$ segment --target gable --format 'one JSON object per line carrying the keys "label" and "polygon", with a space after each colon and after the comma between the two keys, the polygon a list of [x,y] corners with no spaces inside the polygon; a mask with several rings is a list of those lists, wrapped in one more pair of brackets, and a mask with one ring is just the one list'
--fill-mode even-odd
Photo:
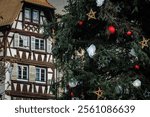
{"label": "gable", "polygon": [[56,9],[46,0],[0,0],[0,26],[11,25],[15,20],[19,14],[21,10],[24,3],[25,2],[37,5],[42,6],[53,9]]}

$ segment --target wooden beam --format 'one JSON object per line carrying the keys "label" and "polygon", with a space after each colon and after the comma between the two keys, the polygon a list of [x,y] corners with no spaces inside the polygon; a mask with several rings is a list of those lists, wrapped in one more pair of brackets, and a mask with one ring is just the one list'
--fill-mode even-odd
{"label": "wooden beam", "polygon": [[34,93],[26,92],[21,92],[8,90],[4,92],[6,93],[6,94],[13,97],[19,97],[26,98],[39,99],[56,99],[56,96],[55,95],[47,94]]}

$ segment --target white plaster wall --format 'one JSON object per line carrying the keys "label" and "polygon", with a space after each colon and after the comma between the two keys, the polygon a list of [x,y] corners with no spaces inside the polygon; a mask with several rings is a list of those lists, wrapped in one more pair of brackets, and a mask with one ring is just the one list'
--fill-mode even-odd
{"label": "white plaster wall", "polygon": [[12,26],[12,28],[15,28],[16,24],[16,22],[15,20]]}
{"label": "white plaster wall", "polygon": [[13,56],[17,55],[16,50],[17,49],[11,49],[12,56],[15,57]]}
{"label": "white plaster wall", "polygon": [[14,33],[12,32],[11,32],[7,35],[13,37]]}
{"label": "white plaster wall", "polygon": [[22,22],[18,22],[17,25],[17,29],[22,30]]}
{"label": "white plaster wall", "polygon": [[3,36],[3,34],[4,33],[0,32],[0,36]]}
{"label": "white plaster wall", "polygon": [[52,72],[54,71],[50,68],[48,68],[48,72]]}
{"label": "white plaster wall", "polygon": [[22,21],[22,12],[20,12],[19,19],[20,20]]}

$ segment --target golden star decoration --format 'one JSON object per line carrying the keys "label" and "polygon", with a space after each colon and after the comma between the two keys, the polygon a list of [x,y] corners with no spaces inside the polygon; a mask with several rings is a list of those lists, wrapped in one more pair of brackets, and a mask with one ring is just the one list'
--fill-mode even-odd
{"label": "golden star decoration", "polygon": [[96,19],[95,14],[97,13],[95,12],[91,9],[89,13],[87,13],[88,19],[88,20],[92,19]]}
{"label": "golden star decoration", "polygon": [[101,96],[102,98],[103,92],[99,87],[97,91],[94,91],[94,92],[97,96],[97,101]]}
{"label": "golden star decoration", "polygon": [[144,36],[143,39],[141,42],[138,43],[142,46],[142,50],[144,47],[148,47],[148,43],[150,40],[150,39],[148,39],[146,40]]}

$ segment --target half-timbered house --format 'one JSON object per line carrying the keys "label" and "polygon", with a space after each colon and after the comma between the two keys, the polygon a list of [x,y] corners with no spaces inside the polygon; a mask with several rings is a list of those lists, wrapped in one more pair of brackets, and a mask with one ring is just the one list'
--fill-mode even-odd
{"label": "half-timbered house", "polygon": [[55,99],[55,93],[54,88],[55,90],[56,71],[52,54],[51,50],[52,46],[52,38],[44,35],[44,29],[43,25],[46,23],[51,22],[54,16],[54,12],[55,8],[46,0],[0,0],[0,61],[10,63],[9,67],[12,67],[12,69],[6,71],[5,76],[5,84],[4,82],[5,90],[4,97],[7,99],[20,99],[18,100],[25,99]]}

